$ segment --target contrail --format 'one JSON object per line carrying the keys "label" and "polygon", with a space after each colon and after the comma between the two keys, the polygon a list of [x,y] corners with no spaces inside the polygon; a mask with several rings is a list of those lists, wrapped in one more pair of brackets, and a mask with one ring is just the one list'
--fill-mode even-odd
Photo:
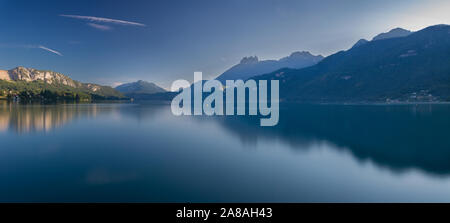
{"label": "contrail", "polygon": [[57,51],[46,47],[41,45],[40,45],[36,47],[50,52],[56,54],[60,56],[64,56],[59,52]]}
{"label": "contrail", "polygon": [[78,19],[91,21],[92,22],[97,22],[112,23],[122,25],[141,26],[144,27],[147,25],[140,23],[121,20],[106,18],[90,16],[72,15],[68,15],[62,14],[59,16],[65,17]]}
{"label": "contrail", "polygon": [[64,56],[58,51],[53,49],[51,49],[42,45],[38,45],[22,44],[1,44],[0,42],[0,47],[9,48],[17,48],[34,49],[40,49],[56,54],[60,56]]}

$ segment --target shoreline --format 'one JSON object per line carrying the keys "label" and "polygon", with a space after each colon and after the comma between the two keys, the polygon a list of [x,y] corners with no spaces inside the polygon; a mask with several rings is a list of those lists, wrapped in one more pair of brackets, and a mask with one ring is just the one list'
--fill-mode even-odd
{"label": "shoreline", "polygon": [[[341,103],[318,103],[316,104],[327,105],[448,105],[446,104],[450,105],[450,102],[397,102],[393,103],[381,102],[343,102]],[[311,104],[315,104],[317,103],[313,103]]]}
{"label": "shoreline", "polygon": [[[166,100],[141,100],[119,99],[102,100],[80,101],[72,101],[68,100],[66,101],[62,100],[48,101],[41,101],[37,100],[25,101],[15,101],[8,98],[4,98],[0,97],[0,101],[11,103],[22,104],[86,104],[109,103],[114,103],[121,104],[125,103],[136,104],[170,104],[170,101]],[[280,105],[283,104],[293,104],[316,105],[381,105],[385,106],[388,105],[393,105],[397,106],[404,105],[450,105],[450,101],[444,101],[422,102],[311,102],[289,101],[279,101]]]}

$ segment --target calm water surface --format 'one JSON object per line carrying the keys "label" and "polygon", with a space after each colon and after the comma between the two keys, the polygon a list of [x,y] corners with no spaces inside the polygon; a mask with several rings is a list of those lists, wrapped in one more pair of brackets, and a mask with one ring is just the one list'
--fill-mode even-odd
{"label": "calm water surface", "polygon": [[450,201],[450,105],[280,105],[280,123],[274,127],[259,127],[259,119],[252,117],[174,117],[167,105],[109,104],[52,105],[16,105],[2,102],[0,106],[0,201],[55,202],[67,201],[166,202],[339,202],[353,201],[372,202],[397,201]]}

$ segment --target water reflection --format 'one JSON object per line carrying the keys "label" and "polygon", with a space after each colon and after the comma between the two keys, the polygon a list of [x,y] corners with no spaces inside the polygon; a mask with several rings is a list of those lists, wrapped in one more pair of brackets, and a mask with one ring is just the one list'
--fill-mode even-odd
{"label": "water reflection", "polygon": [[311,144],[321,141],[325,141],[335,145],[336,149],[347,149],[360,161],[370,160],[379,165],[387,167],[393,171],[398,172],[413,168],[419,169],[435,174],[450,174],[450,105],[394,105],[390,106],[360,105],[285,105],[280,111],[280,121],[277,126],[269,128],[259,128],[259,118],[245,117],[230,117],[214,120],[220,123],[223,128],[233,134],[247,146],[251,145],[256,147],[259,140],[280,140],[290,145],[291,149],[298,150],[312,148]]}
{"label": "water reflection", "polygon": [[0,133],[5,131],[14,132],[18,134],[22,134],[34,132],[47,132],[68,124],[74,120],[88,118],[95,118],[100,115],[113,114],[116,118],[127,117],[140,122],[148,121],[160,115],[160,111],[170,112],[170,108],[163,105],[127,104],[116,103],[84,104],[62,104],[52,105],[30,104],[24,105],[0,100]]}
{"label": "water reflection", "polygon": [[[152,119],[173,120],[181,126],[188,119],[216,124],[232,135],[234,139],[238,140],[247,148],[258,148],[258,143],[276,140],[288,145],[294,150],[304,150],[318,147],[312,145],[325,141],[330,144],[330,148],[349,151],[361,162],[369,160],[380,166],[386,167],[395,172],[400,172],[413,168],[422,170],[432,174],[445,175],[450,174],[450,105],[403,105],[399,106],[349,105],[282,105],[280,109],[280,119],[279,124],[273,127],[259,127],[259,117],[245,116],[211,117],[175,117],[170,112],[170,106],[146,105],[95,104],[81,105],[22,105],[3,103],[0,106],[0,131],[7,131],[21,134],[42,131],[49,131],[67,124],[77,119],[96,118],[104,114],[111,114],[115,117],[123,118],[123,125],[133,120],[138,123],[150,123]],[[202,125],[195,125],[193,131],[201,132]]]}
{"label": "water reflection", "polygon": [[75,119],[86,117],[96,117],[99,113],[110,112],[115,108],[113,107],[105,107],[101,105],[94,104],[84,105],[71,104],[49,105],[22,105],[15,103],[9,103],[5,101],[0,101],[0,132],[5,131],[14,132],[20,134],[34,132],[49,131],[67,124]]}

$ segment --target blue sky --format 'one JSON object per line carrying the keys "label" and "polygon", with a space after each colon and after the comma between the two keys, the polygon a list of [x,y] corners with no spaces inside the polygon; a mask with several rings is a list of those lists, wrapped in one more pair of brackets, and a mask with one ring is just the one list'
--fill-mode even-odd
{"label": "blue sky", "polygon": [[[435,24],[450,24],[450,2],[443,0],[381,0],[377,1],[331,0],[316,1],[286,0],[210,0],[120,1],[116,0],[94,1],[45,1],[0,0],[0,26],[2,30],[0,37],[0,69],[10,69],[19,65],[39,69],[52,70],[66,74],[76,80],[110,85],[133,81],[141,79],[157,83],[168,88],[174,80],[182,78],[192,80],[194,71],[202,71],[206,78],[217,76],[245,56],[256,55],[261,59],[278,59],[288,55],[294,51],[309,51],[314,54],[328,55],[349,47],[360,38],[370,39],[377,34],[398,27],[416,30]],[[89,19],[81,16],[98,17]]]}

